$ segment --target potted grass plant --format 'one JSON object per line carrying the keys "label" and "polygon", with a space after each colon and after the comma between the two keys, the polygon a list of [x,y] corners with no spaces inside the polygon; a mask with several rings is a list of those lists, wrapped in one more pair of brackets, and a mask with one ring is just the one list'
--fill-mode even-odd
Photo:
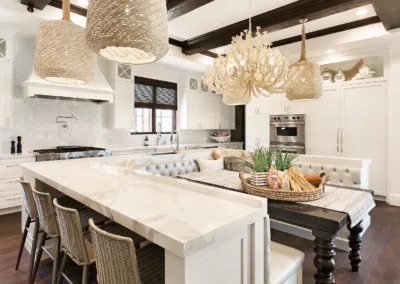
{"label": "potted grass plant", "polygon": [[271,150],[265,147],[260,147],[249,153],[250,155],[249,160],[243,160],[243,165],[251,170],[251,174],[250,183],[257,186],[268,186],[268,174],[272,161],[272,157],[275,156],[276,158],[276,165],[277,169],[280,173],[280,178],[282,177],[283,171],[288,169],[293,165],[294,161],[297,157],[297,154],[287,153],[282,153],[281,151]]}
{"label": "potted grass plant", "polygon": [[254,185],[261,186],[268,186],[268,173],[271,162],[272,156],[270,150],[265,147],[260,147],[249,153],[250,156],[248,160],[243,160],[243,165],[251,170],[251,176],[250,183]]}

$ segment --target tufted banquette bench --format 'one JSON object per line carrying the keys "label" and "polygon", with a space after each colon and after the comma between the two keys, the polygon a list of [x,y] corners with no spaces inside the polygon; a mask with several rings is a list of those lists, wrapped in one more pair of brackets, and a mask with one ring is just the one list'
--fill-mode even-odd
{"label": "tufted banquette bench", "polygon": [[[369,172],[370,160],[354,159],[339,157],[332,157],[305,155],[299,155],[295,162],[296,169],[303,174],[319,174],[323,171],[329,174],[330,179],[328,184],[347,186],[368,189],[369,187]],[[136,165],[136,172],[174,177],[178,175],[201,171],[200,170],[195,160],[200,158],[207,159],[212,155],[210,149],[197,152],[188,152],[181,154],[177,154],[161,156],[142,156],[133,158]],[[271,220],[271,227],[278,230],[312,240],[315,238],[311,235],[311,231],[281,222]],[[338,235],[335,241],[337,249],[348,250],[348,231],[345,227]],[[363,234],[370,224],[370,216],[363,220],[364,229]]]}

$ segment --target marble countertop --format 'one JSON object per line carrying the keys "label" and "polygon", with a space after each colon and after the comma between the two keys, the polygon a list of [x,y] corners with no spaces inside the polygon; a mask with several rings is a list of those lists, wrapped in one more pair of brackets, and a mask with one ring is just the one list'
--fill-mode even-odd
{"label": "marble countertop", "polygon": [[[171,147],[175,147],[177,145],[175,144],[170,144],[166,145],[159,145],[141,146],[123,147],[113,146],[107,147],[103,147],[110,151],[127,151],[144,150],[149,149],[147,150],[162,149],[166,149],[170,150]],[[179,145],[182,150],[186,147],[197,147],[195,146],[204,147],[214,147],[226,145],[230,144],[234,144],[238,143],[242,144],[245,142],[234,142],[218,143],[208,142],[205,142],[201,143],[183,143]]]}
{"label": "marble countertop", "polygon": [[30,157],[34,158],[36,155],[35,153],[29,152],[22,152],[24,153],[16,154],[4,153],[0,153],[0,160],[15,159],[19,159],[30,158]]}
{"label": "marble countertop", "polygon": [[78,160],[56,161],[41,163],[29,163],[22,166],[24,173],[45,183],[65,194],[72,197],[122,225],[142,235],[151,241],[180,257],[186,257],[206,247],[222,240],[233,233],[251,224],[267,215],[267,200],[249,195],[226,191],[213,187],[193,183],[168,177],[130,174],[124,168],[106,165],[102,161],[107,158],[91,158]]}

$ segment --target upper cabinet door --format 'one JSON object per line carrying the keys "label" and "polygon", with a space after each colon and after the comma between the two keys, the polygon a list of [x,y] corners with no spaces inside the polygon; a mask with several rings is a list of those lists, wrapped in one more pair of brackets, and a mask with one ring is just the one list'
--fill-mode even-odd
{"label": "upper cabinet door", "polygon": [[329,156],[340,156],[340,131],[341,125],[340,121],[341,117],[340,110],[341,112],[341,93],[339,88],[334,88],[329,90],[325,90],[322,97],[318,100],[307,102],[306,129],[306,148],[307,154]]}
{"label": "upper cabinet door", "polygon": [[0,62],[0,110],[1,108],[0,115],[0,128],[7,127],[11,127],[12,100],[12,79],[11,64],[4,62]]}
{"label": "upper cabinet door", "polygon": [[12,40],[11,39],[7,37],[2,37],[0,34],[0,63],[1,61],[5,62],[9,62],[10,61],[12,57],[11,53],[12,49],[11,44],[12,44]]}
{"label": "upper cabinet door", "polygon": [[267,98],[269,107],[269,113],[277,115],[281,114],[285,114],[290,112],[290,102],[286,97],[285,95],[281,94],[274,94]]}
{"label": "upper cabinet door", "polygon": [[258,115],[264,116],[268,115],[270,110],[269,102],[269,98],[268,98],[262,96],[258,97],[252,97],[252,100],[246,106],[246,117],[249,116],[260,116]]}
{"label": "upper cabinet door", "polygon": [[343,104],[343,119],[341,149],[343,157],[363,159],[371,159],[372,163],[370,167],[370,188],[374,190],[375,194],[385,196],[386,194],[386,177],[387,173],[386,169],[387,141],[387,126],[386,121],[387,117],[386,104],[386,82],[377,82],[379,83],[357,84],[344,87],[342,92]]}

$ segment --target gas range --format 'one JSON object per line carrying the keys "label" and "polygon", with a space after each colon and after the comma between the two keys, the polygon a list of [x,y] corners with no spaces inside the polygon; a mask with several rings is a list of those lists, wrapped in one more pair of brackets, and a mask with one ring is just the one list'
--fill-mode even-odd
{"label": "gas range", "polygon": [[110,153],[103,148],[90,147],[84,146],[61,146],[51,149],[43,149],[33,150],[36,154],[36,162],[45,161],[60,160],[85,158],[110,156]]}

